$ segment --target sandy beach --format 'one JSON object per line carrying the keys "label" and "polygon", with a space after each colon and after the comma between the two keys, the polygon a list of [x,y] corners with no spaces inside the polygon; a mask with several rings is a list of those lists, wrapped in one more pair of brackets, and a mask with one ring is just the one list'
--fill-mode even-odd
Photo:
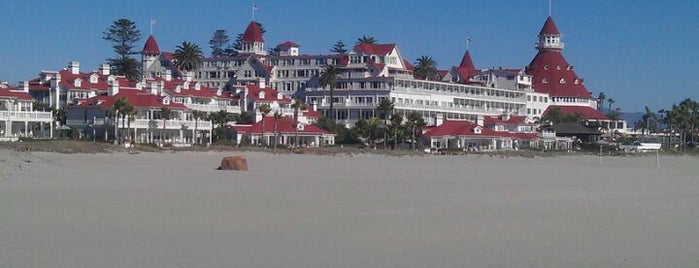
{"label": "sandy beach", "polygon": [[637,267],[699,267],[699,178],[698,158],[661,156],[659,168],[654,157],[603,157],[584,156],[543,158],[506,158],[486,156],[429,156],[395,157],[377,155],[325,156],[244,152],[250,171],[242,172],[214,170],[223,156],[236,154],[228,152],[128,153],[90,154],[22,153],[2,149],[0,159],[0,267]]}

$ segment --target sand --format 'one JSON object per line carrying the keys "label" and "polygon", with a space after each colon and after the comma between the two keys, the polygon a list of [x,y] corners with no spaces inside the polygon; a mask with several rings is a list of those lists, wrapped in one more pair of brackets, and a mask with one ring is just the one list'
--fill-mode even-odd
{"label": "sand", "polygon": [[0,152],[0,267],[543,267],[699,267],[699,178],[696,158],[662,156],[658,168],[655,157],[603,157],[583,156],[529,159],[482,156],[449,156],[393,157],[376,155],[322,156],[245,152],[250,171],[240,172],[215,170],[221,158],[232,153],[212,152],[76,154]]}

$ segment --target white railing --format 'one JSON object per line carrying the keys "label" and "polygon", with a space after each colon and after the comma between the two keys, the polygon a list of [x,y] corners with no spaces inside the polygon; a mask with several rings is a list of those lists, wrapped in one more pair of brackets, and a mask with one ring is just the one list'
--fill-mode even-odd
{"label": "white railing", "polygon": [[239,106],[221,105],[199,104],[186,104],[184,105],[190,109],[202,111],[207,112],[217,112],[221,110],[224,110],[229,113],[240,113],[241,111],[241,107]]}
{"label": "white railing", "polygon": [[[213,125],[211,121],[199,120],[195,122],[194,120],[182,120],[173,119],[165,121],[165,129],[185,129],[194,130],[196,123],[196,129],[201,130],[212,129]],[[130,123],[132,128],[142,128],[163,129],[163,119],[136,119]]]}
{"label": "white railing", "polygon": [[0,111],[0,120],[17,121],[43,122],[53,122],[53,116],[51,112],[27,111]]}

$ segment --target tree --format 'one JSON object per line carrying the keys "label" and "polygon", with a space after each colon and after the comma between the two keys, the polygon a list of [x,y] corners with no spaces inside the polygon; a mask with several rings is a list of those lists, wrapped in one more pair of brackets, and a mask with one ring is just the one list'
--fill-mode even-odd
{"label": "tree", "polygon": [[113,73],[117,75],[123,75],[132,81],[140,78],[140,62],[128,56],[139,53],[133,50],[140,39],[141,35],[134,22],[128,19],[123,18],[115,21],[112,24],[104,33],[103,39],[112,43],[114,51],[118,56],[117,58],[107,58],[108,63],[111,65]]}
{"label": "tree", "polygon": [[334,65],[328,65],[325,69],[321,74],[319,78],[319,82],[321,87],[325,88],[327,86],[329,87],[330,107],[329,105],[328,116],[333,122],[335,118],[333,114],[334,102],[333,100],[334,96],[334,91],[336,86],[338,75],[342,73],[341,69]]}
{"label": "tree", "polygon": [[658,121],[657,115],[648,108],[648,106],[645,106],[645,112],[641,120],[641,124],[640,128],[644,131],[641,132],[644,134],[646,133],[646,130],[649,134],[654,132],[657,131]]}
{"label": "tree", "polygon": [[164,143],[166,139],[167,141],[166,119],[167,121],[170,117],[171,109],[167,107],[164,106],[160,108],[161,115],[163,120],[163,136],[162,134],[161,139]]}
{"label": "tree", "polygon": [[406,118],[406,127],[410,129],[411,137],[411,149],[413,150],[417,148],[415,148],[416,140],[416,134],[419,130],[421,135],[422,134],[421,130],[426,124],[426,123],[420,113],[413,111],[413,112],[409,113]]}
{"label": "tree", "polygon": [[606,96],[603,91],[598,94],[597,100],[598,100],[597,108],[598,110],[602,110],[605,99],[606,101]]}
{"label": "tree", "polygon": [[236,119],[234,115],[234,114],[229,113],[225,110],[220,110],[217,112],[211,113],[209,116],[209,120],[211,120],[213,124],[217,126],[215,130],[217,140],[219,140],[223,138],[225,134],[225,126],[228,122],[233,121]]}
{"label": "tree", "polygon": [[194,143],[197,144],[198,140],[198,122],[201,118],[202,119],[206,118],[206,112],[201,111],[197,110],[193,110],[195,111],[192,111],[192,116],[195,121],[195,125],[194,134],[195,135],[194,139]]}
{"label": "tree", "polygon": [[608,101],[608,106],[609,106],[608,111],[610,114],[613,110],[612,109],[612,106],[615,102],[615,100],[611,98],[608,98],[607,103]]}
{"label": "tree", "polygon": [[190,42],[184,41],[181,45],[177,46],[177,47],[174,53],[174,61],[175,67],[181,70],[187,71],[191,71],[198,68],[202,65],[204,60],[203,53],[199,46]]}
{"label": "tree", "polygon": [[278,112],[280,111],[275,111],[274,115],[273,115],[275,120],[274,123],[274,145],[273,149],[276,150],[279,142],[279,135],[277,127],[279,122],[283,117],[282,113]]}
{"label": "tree", "polygon": [[268,49],[268,55],[271,56],[278,56],[280,55],[280,51],[279,47],[273,47]]}
{"label": "tree", "polygon": [[305,104],[298,99],[294,99],[294,100],[291,106],[292,107],[294,111],[293,116],[294,124],[293,124],[295,131],[295,147],[299,147],[298,136],[298,126],[299,124],[298,119],[298,115],[300,110],[306,110],[306,108]]}
{"label": "tree", "polygon": [[388,115],[393,112],[394,106],[394,105],[393,101],[392,101],[387,98],[383,98],[377,107],[377,109],[380,113],[380,114],[384,121],[384,148],[386,147],[386,143],[387,137],[386,138],[387,130],[386,132],[387,128]]}
{"label": "tree", "polygon": [[357,45],[365,43],[368,44],[376,44],[377,40],[373,37],[364,35],[362,37],[357,39]]}
{"label": "tree", "polygon": [[394,144],[393,148],[396,148],[398,140],[402,137],[403,129],[403,117],[401,114],[397,113],[393,113],[391,116],[391,129],[394,136]]}
{"label": "tree", "polygon": [[120,142],[120,136],[124,136],[122,135],[123,130],[119,130],[119,118],[121,115],[122,121],[121,125],[123,129],[124,121],[125,116],[126,118],[128,110],[133,110],[133,106],[129,102],[127,98],[123,97],[118,99],[114,102],[110,108],[114,114],[115,120],[115,127],[117,136],[115,136],[115,140]]}
{"label": "tree", "polygon": [[346,46],[342,40],[338,40],[332,47],[329,51],[337,54],[346,54],[347,52]]}
{"label": "tree", "polygon": [[416,78],[424,79],[427,80],[433,77],[437,74],[437,63],[435,60],[428,56],[423,55],[416,59],[415,63],[415,67],[414,74]]}
{"label": "tree", "polygon": [[245,112],[243,112],[238,115],[235,121],[239,124],[251,124],[253,121],[253,116],[251,112],[247,111]]}
{"label": "tree", "polygon": [[141,39],[141,35],[134,22],[128,19],[123,18],[117,20],[103,33],[104,35],[103,39],[113,43],[114,52],[118,54],[120,58],[123,58],[138,53],[134,51],[136,43]]}
{"label": "tree", "polygon": [[142,65],[139,61],[131,57],[124,57],[126,58],[106,59],[112,68],[115,75],[121,75],[125,76],[128,80],[133,81],[138,81],[141,77],[141,69]]}
{"label": "tree", "polygon": [[219,57],[226,56],[226,50],[229,46],[230,40],[226,30],[216,30],[213,36],[209,41],[210,48],[212,49],[211,54],[212,57]]}
{"label": "tree", "polygon": [[261,126],[262,124],[262,134],[261,132],[262,140],[262,145],[266,147],[267,143],[264,136],[265,134],[265,118],[271,111],[270,105],[264,104],[260,106],[258,108],[259,111],[262,115]]}

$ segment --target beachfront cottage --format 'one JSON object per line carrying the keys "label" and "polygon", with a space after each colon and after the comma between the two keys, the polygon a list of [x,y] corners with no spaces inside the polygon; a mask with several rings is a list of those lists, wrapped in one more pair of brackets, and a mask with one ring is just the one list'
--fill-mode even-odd
{"label": "beachfront cottage", "polygon": [[0,83],[0,141],[15,141],[22,137],[53,137],[53,129],[52,127],[53,117],[51,112],[43,111],[34,111],[34,100],[29,93],[27,82],[23,82],[20,88],[13,87],[5,83]]}
{"label": "beachfront cottage", "polygon": [[430,148],[439,149],[454,149],[468,151],[487,151],[514,150],[518,149],[525,144],[539,138],[535,133],[512,133],[504,131],[496,131],[467,120],[445,120],[443,123],[428,130],[424,135],[428,139]]}
{"label": "beachfront cottage", "polygon": [[[233,132],[236,146],[246,141],[252,144],[272,146],[276,143],[280,146],[320,147],[321,146],[334,145],[336,135],[332,133],[311,124],[305,124],[301,122],[296,123],[293,118],[287,117],[283,117],[278,120],[272,116],[265,116],[262,120],[251,125],[232,125],[228,128]],[[298,142],[295,138],[298,137]]]}
{"label": "beachfront cottage", "polygon": [[[114,78],[109,80],[109,91],[107,95],[102,95],[86,99],[77,100],[76,104],[67,106],[67,124],[75,129],[80,130],[82,135],[95,140],[111,140],[118,136],[118,141],[142,143],[154,143],[164,146],[189,146],[195,143],[211,143],[212,122],[194,117],[193,110],[181,103],[173,101],[173,97],[165,93],[164,81],[151,80],[143,86],[143,82],[132,82],[122,78]],[[132,112],[125,116],[114,111],[115,105],[121,99],[126,100],[133,108]],[[179,89],[169,89],[175,91]]]}

